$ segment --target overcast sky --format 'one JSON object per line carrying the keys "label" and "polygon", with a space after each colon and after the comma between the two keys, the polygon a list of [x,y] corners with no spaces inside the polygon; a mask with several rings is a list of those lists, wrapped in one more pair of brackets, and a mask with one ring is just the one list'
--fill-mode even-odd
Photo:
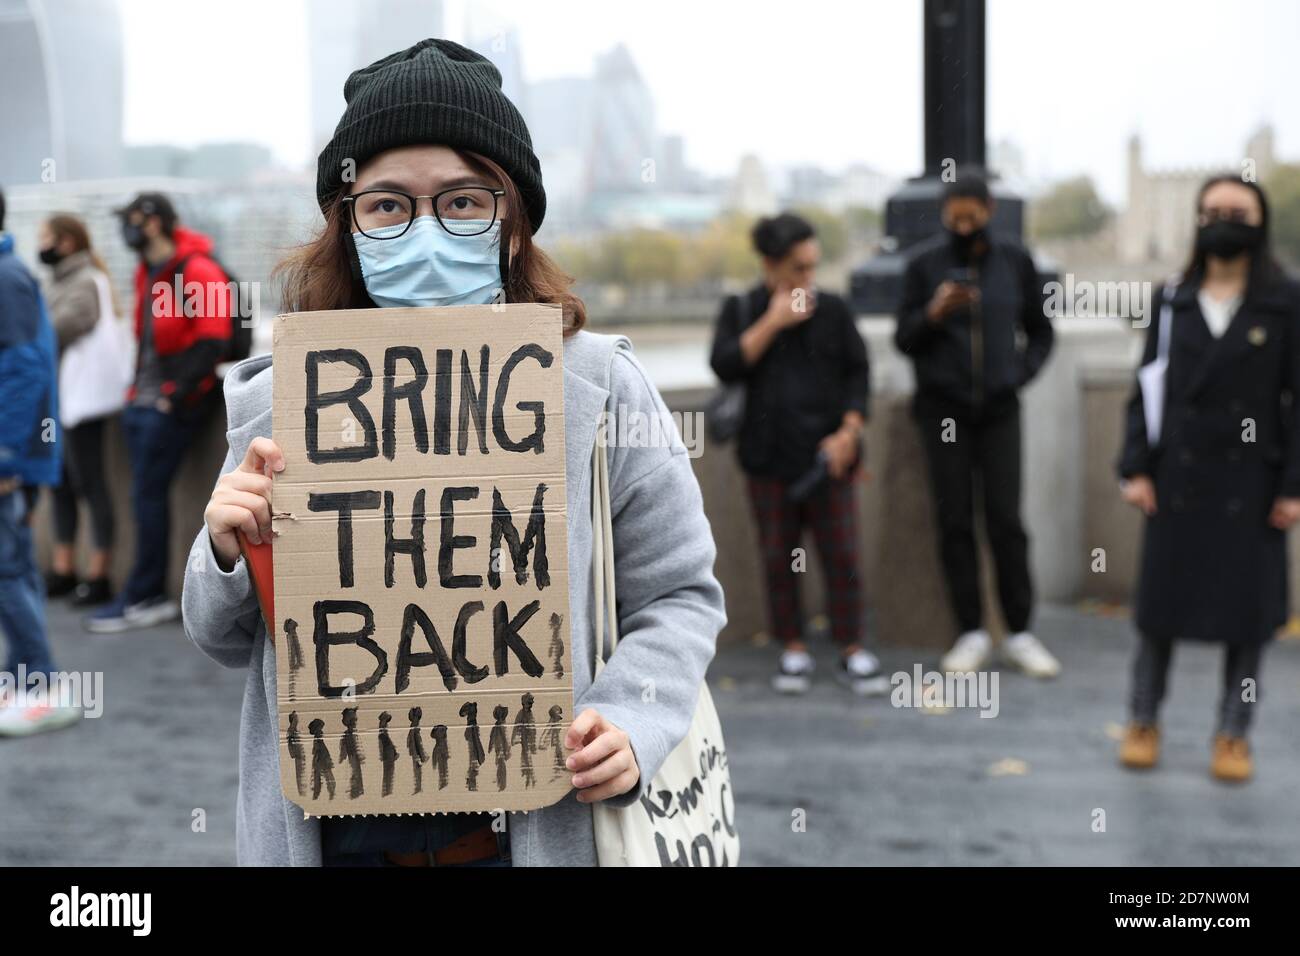
{"label": "overcast sky", "polygon": [[[745,151],[774,166],[810,162],[835,170],[859,161],[902,176],[919,172],[921,149],[921,0],[747,0],[661,0],[613,3],[608,0],[447,0],[447,36],[463,41],[467,17],[496,17],[518,29],[524,74],[529,80],[588,73],[597,53],[625,42],[654,94],[660,132],[684,135],[688,162],[712,173],[731,173]],[[1024,152],[1030,176],[1054,178],[1088,172],[1112,202],[1123,198],[1125,141],[1134,130],[1142,134],[1149,164],[1161,167],[1236,165],[1248,135],[1264,121],[1274,124],[1280,156],[1300,161],[1300,110],[1293,101],[1300,86],[1300,4],[1290,0],[990,0],[988,7],[988,139],[1012,139]],[[311,158],[305,0],[121,0],[126,47],[126,139],[131,143],[247,140],[266,143],[285,164],[302,165]]]}

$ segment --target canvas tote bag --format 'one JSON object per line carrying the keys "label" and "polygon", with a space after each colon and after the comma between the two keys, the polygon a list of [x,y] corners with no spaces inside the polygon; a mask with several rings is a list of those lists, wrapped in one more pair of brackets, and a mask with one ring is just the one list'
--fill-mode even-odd
{"label": "canvas tote bag", "polygon": [[[619,809],[600,802],[593,805],[593,819],[599,866],[737,866],[740,846],[735,820],[735,805],[720,722],[707,685],[702,682],[693,720],[687,735],[669,755],[649,785],[641,782],[641,797],[635,804]],[[618,642],[612,523],[609,492],[607,454],[602,425],[593,450],[592,471],[592,572],[594,592],[595,675],[603,669],[604,635],[608,629],[612,657]]]}
{"label": "canvas tote bag", "polygon": [[128,332],[117,320],[107,277],[96,269],[94,274],[99,306],[99,317],[91,330],[64,349],[59,366],[59,410],[61,423],[68,428],[93,419],[116,413],[124,407],[126,393],[131,383],[133,372],[132,346]]}

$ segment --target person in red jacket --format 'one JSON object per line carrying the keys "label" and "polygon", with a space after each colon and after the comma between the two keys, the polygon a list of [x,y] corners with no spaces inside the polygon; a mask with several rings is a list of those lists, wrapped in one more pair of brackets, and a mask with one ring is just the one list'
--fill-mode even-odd
{"label": "person in red jacket", "polygon": [[218,394],[216,368],[228,352],[232,331],[232,292],[230,279],[212,256],[212,242],[207,236],[182,226],[169,199],[160,193],[142,193],[119,211],[124,241],[141,257],[135,276],[134,327],[138,345],[137,367],[122,420],[133,470],[132,499],[136,529],[135,561],[129,577],[119,596],[86,619],[90,631],[108,633],[155,625],[179,617],[179,606],[166,596],[167,553],[169,545],[169,489],[190,443]]}

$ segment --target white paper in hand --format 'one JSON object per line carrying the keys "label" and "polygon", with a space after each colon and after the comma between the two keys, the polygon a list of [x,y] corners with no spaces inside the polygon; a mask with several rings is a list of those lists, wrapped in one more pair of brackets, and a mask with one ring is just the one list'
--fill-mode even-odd
{"label": "white paper in hand", "polygon": [[1153,447],[1159,444],[1162,422],[1162,415],[1165,396],[1165,384],[1169,358],[1163,356],[1138,369],[1138,379],[1141,388],[1148,446]]}
{"label": "white paper in hand", "polygon": [[1171,319],[1172,315],[1171,294],[1166,290],[1159,318],[1157,349],[1157,356],[1153,361],[1139,368],[1137,375],[1142,395],[1148,447],[1154,447],[1160,442],[1163,412],[1165,401]]}

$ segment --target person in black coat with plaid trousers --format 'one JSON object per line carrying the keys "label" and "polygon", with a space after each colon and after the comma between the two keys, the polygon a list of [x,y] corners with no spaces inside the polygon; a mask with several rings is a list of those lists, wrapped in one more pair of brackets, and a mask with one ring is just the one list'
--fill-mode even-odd
{"label": "person in black coat with plaid trousers", "polygon": [[[1210,772],[1218,779],[1240,782],[1251,777],[1253,760],[1245,737],[1256,705],[1261,652],[1288,615],[1286,531],[1300,516],[1300,419],[1294,407],[1300,384],[1300,289],[1275,263],[1268,249],[1268,206],[1261,188],[1232,175],[1209,179],[1199,194],[1197,242],[1188,269],[1161,294],[1168,297],[1168,322],[1151,315],[1142,364],[1148,366],[1160,355],[1161,326],[1167,336],[1163,394],[1143,395],[1143,383],[1136,386],[1127,407],[1125,440],[1118,466],[1124,498],[1146,514],[1135,614],[1140,640],[1132,677],[1131,721],[1120,749],[1121,763],[1132,768],[1153,767],[1160,751],[1157,718],[1176,639],[1225,643],[1222,695]],[[1158,440],[1151,440],[1145,406],[1160,404]]]}

